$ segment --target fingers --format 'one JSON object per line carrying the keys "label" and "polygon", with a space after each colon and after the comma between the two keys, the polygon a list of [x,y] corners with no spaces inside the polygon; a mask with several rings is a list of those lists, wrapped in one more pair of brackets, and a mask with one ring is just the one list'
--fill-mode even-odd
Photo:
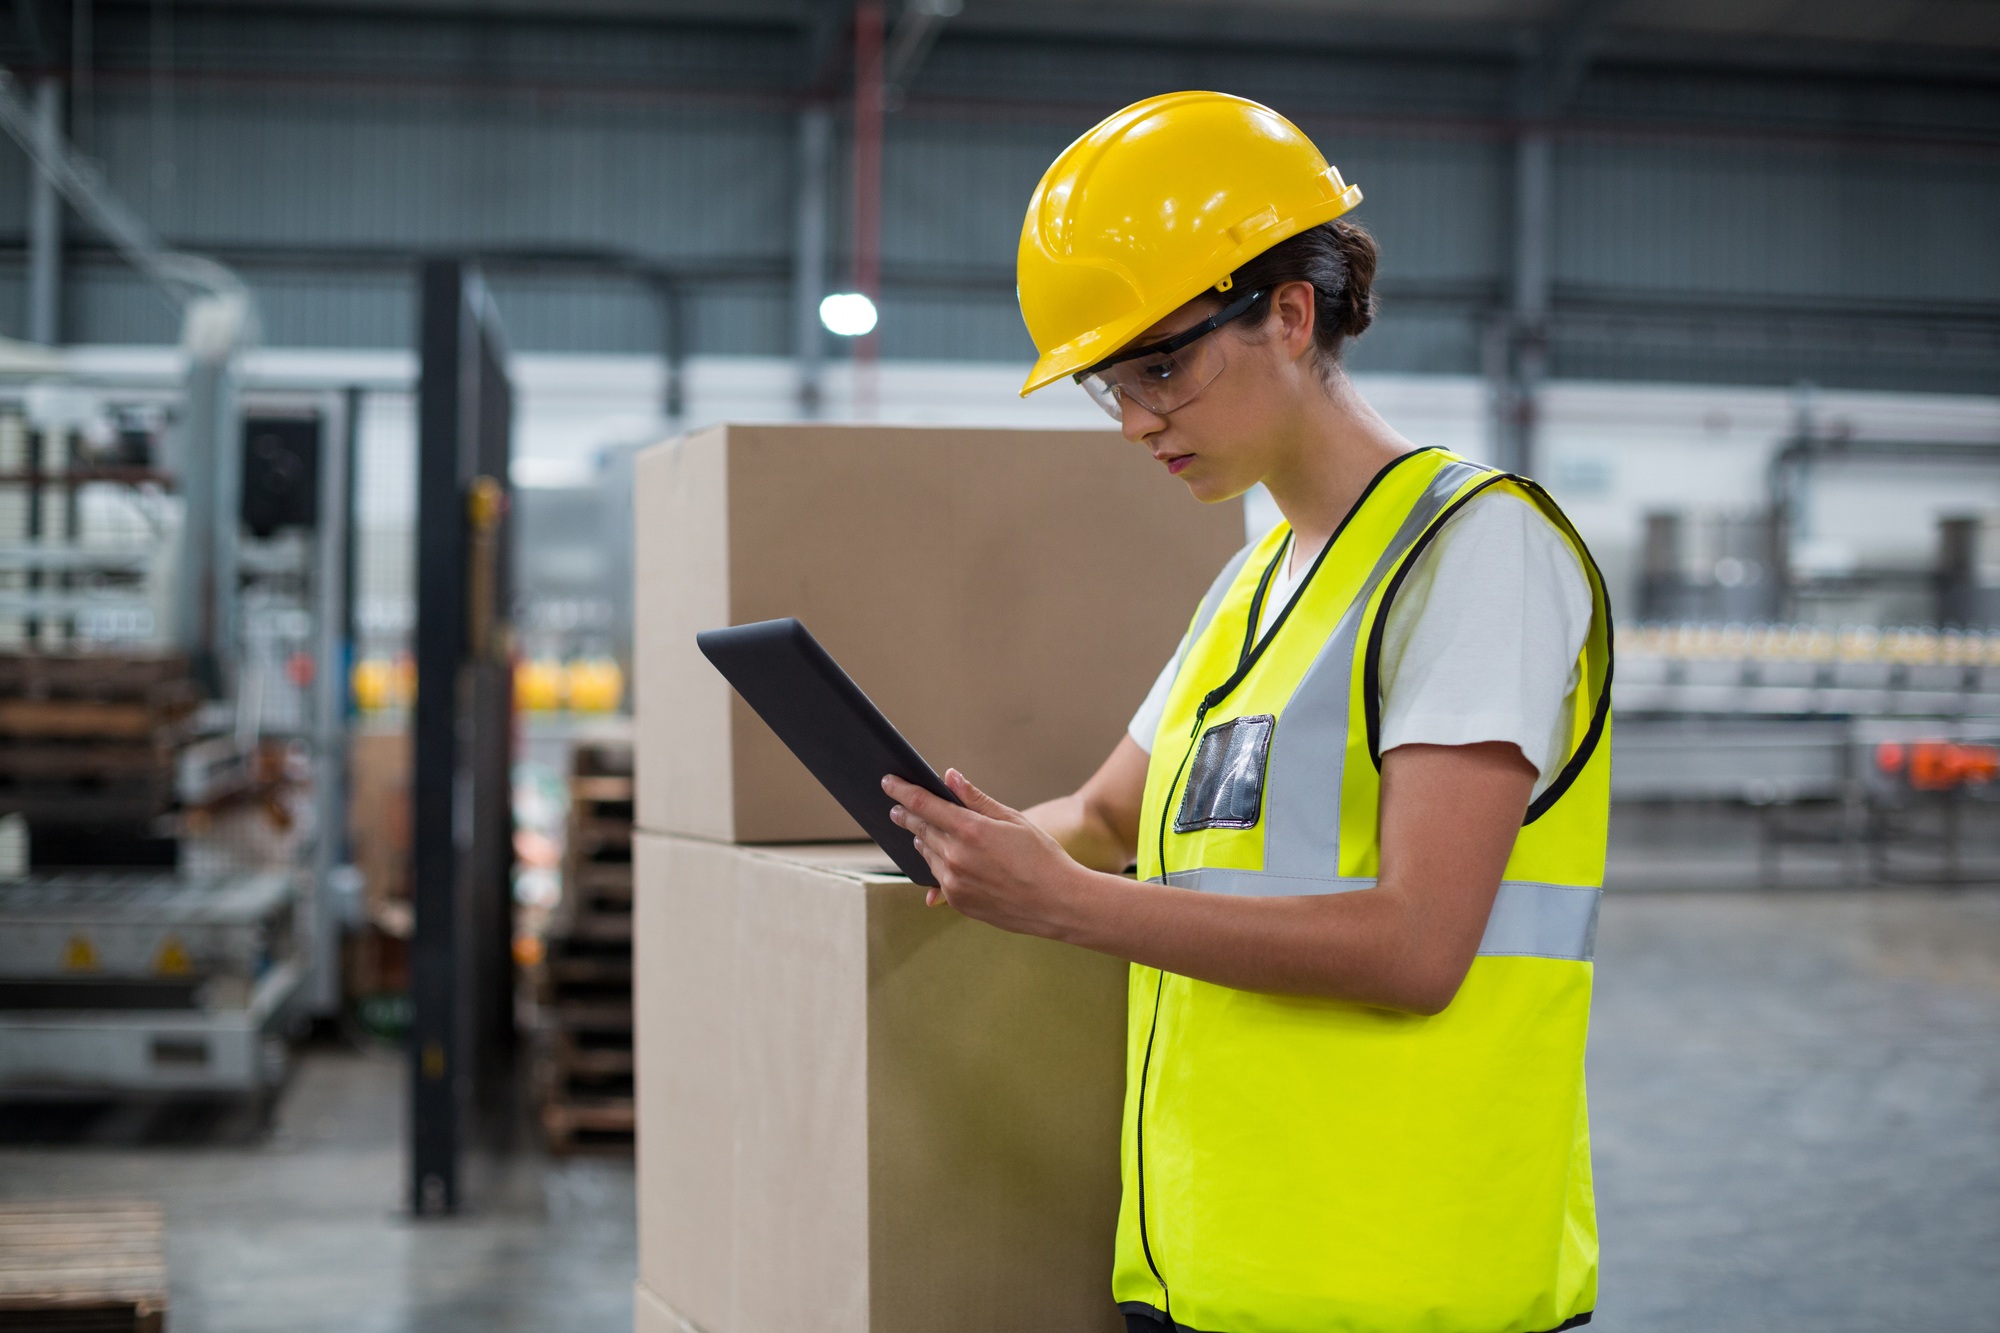
{"label": "fingers", "polygon": [[884,791],[901,806],[942,831],[949,832],[955,828],[954,818],[963,817],[963,808],[943,799],[920,787],[894,776],[886,776],[881,780]]}
{"label": "fingers", "polygon": [[975,786],[958,770],[954,768],[946,770],[945,781],[947,785],[967,807],[990,818],[1007,818],[1016,814],[1013,810],[991,797]]}

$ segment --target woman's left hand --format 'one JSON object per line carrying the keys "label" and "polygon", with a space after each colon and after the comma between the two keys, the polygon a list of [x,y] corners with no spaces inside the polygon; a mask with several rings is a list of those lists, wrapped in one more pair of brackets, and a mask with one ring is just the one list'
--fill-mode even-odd
{"label": "woman's left hand", "polygon": [[1052,837],[1014,810],[988,796],[952,768],[945,776],[946,784],[964,805],[955,805],[895,776],[883,778],[883,789],[897,804],[890,814],[895,823],[909,831],[940,885],[927,892],[927,904],[947,903],[962,914],[1010,931],[1052,937],[1062,934],[1070,893],[1085,872]]}

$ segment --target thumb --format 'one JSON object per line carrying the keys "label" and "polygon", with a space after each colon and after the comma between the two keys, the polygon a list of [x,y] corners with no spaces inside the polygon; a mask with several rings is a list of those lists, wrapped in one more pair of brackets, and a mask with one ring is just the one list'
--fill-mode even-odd
{"label": "thumb", "polygon": [[1010,817],[1012,810],[988,795],[969,782],[960,771],[954,768],[948,770],[945,779],[948,786],[967,808],[991,818],[1000,819]]}

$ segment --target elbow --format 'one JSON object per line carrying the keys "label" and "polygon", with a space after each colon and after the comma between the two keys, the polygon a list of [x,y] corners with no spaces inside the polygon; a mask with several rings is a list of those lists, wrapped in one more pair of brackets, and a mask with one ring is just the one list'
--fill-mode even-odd
{"label": "elbow", "polygon": [[1437,988],[1414,991],[1390,1007],[1417,1017],[1434,1017],[1444,1012],[1449,1006],[1456,993],[1457,987],[1447,991]]}
{"label": "elbow", "polygon": [[1462,986],[1469,969],[1469,960],[1427,960],[1409,969],[1392,997],[1387,997],[1389,1007],[1418,1017],[1433,1017],[1442,1013],[1451,1005]]}

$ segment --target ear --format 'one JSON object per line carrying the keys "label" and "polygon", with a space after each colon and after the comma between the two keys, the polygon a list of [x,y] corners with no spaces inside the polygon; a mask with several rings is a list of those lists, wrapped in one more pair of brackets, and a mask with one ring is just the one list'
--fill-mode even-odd
{"label": "ear", "polygon": [[1280,337],[1288,358],[1294,360],[1315,350],[1316,308],[1314,290],[1310,283],[1299,280],[1281,284],[1273,290],[1270,299],[1277,320]]}

